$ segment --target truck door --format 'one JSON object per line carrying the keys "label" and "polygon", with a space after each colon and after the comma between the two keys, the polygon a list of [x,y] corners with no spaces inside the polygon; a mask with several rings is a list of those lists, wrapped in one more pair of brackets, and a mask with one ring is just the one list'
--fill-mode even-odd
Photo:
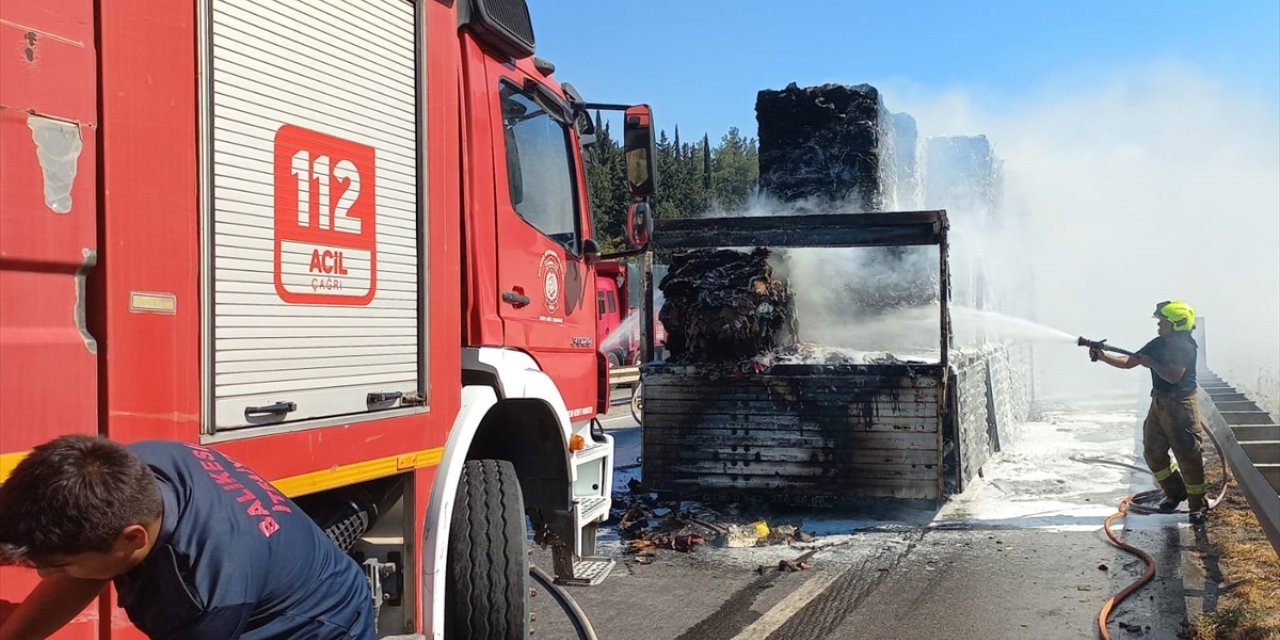
{"label": "truck door", "polygon": [[582,245],[588,229],[582,195],[583,181],[576,142],[566,115],[558,110],[557,97],[526,74],[494,61],[489,61],[488,72],[492,99],[494,138],[502,148],[494,150],[500,306],[506,346],[527,350],[557,382],[572,418],[593,415],[597,380],[595,352],[596,291],[592,270],[583,257]]}
{"label": "truck door", "polygon": [[[89,2],[46,3],[41,0],[6,0],[0,3],[0,39],[5,45],[0,64],[0,192],[0,484],[32,447],[66,433],[98,433],[98,342],[91,330],[96,309],[88,281],[97,260],[97,182],[98,80],[94,4]],[[21,602],[40,580],[33,570],[0,565],[0,623],[11,613],[11,603]],[[57,637],[74,640],[98,638],[97,605],[92,605]]]}

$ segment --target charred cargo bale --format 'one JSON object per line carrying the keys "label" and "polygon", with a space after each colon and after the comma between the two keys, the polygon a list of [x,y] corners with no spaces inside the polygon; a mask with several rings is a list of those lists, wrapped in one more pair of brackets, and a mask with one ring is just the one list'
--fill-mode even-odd
{"label": "charred cargo bale", "polygon": [[[932,305],[938,302],[940,288],[936,249],[932,247],[890,247],[879,249],[869,249],[849,275],[849,280],[839,285],[849,305],[845,316],[852,319],[869,319],[886,312]],[[885,349],[898,345],[884,345]]]}
{"label": "charred cargo bale", "polygon": [[945,208],[954,215],[993,215],[999,210],[1003,191],[1003,168],[985,135],[930,138],[926,146],[926,178],[924,193],[926,207]]}
{"label": "charred cargo bale", "polygon": [[760,185],[761,190],[785,202],[814,199],[833,205],[850,205],[860,211],[883,210],[882,171],[882,122],[887,116],[878,91],[867,84],[853,86],[834,84],[802,88],[791,82],[784,90],[761,90],[757,96],[756,109],[758,126]]}
{"label": "charred cargo bale", "polygon": [[[901,202],[918,203],[920,190],[916,158],[917,134],[915,120],[906,114],[889,114],[877,89],[865,84],[852,86],[836,84],[799,88],[794,82],[781,91],[767,90],[758,92],[757,105],[761,189],[773,197],[825,213],[878,211]],[[839,314],[846,320],[937,301],[937,268],[928,248],[890,247],[832,252],[825,267],[831,287],[845,301]],[[826,323],[825,310],[808,319]]]}
{"label": "charred cargo bale", "polygon": [[984,309],[998,309],[1005,312],[1026,313],[1027,309],[1018,296],[1008,296],[1003,300],[996,298],[999,291],[1027,291],[1030,287],[1026,280],[1030,268],[1008,244],[994,241],[999,228],[1011,229],[1012,220],[999,221],[1003,189],[1002,167],[987,137],[979,135],[930,138],[926,144],[925,206],[946,208],[954,225],[983,240],[956,244],[952,255],[954,294],[958,304]]}
{"label": "charred cargo bale", "polygon": [[921,208],[922,194],[922,186],[920,177],[918,151],[919,144],[917,123],[911,115],[904,113],[893,113],[890,120],[894,148],[892,174],[893,199],[886,198],[888,207],[898,210],[916,210]]}
{"label": "charred cargo bale", "polygon": [[665,299],[659,317],[666,331],[666,349],[670,352],[669,362],[731,363],[795,342],[794,298],[787,284],[775,276],[769,261],[770,251],[760,248],[749,253],[728,249],[680,252],[671,255],[668,272],[659,284]]}

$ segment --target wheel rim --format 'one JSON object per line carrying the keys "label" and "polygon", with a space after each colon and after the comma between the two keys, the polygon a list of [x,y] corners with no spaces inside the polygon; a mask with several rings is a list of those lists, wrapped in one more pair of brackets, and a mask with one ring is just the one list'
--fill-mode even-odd
{"label": "wheel rim", "polygon": [[643,385],[638,383],[633,392],[630,405],[632,416],[638,423],[642,422],[643,410]]}

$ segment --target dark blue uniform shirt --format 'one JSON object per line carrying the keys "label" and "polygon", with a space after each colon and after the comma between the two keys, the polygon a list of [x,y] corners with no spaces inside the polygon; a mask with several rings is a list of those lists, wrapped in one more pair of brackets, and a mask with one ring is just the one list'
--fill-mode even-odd
{"label": "dark blue uniform shirt", "polygon": [[158,480],[164,504],[163,522],[155,546],[142,564],[114,581],[120,593],[120,603],[138,628],[154,639],[241,640],[363,640],[375,638],[370,592],[361,567],[341,550],[296,505],[247,468],[211,449],[171,442],[151,441],[132,444],[129,448],[150,466]]}
{"label": "dark blue uniform shirt", "polygon": [[1185,374],[1178,383],[1171,383],[1165,380],[1152,368],[1151,372],[1153,391],[1162,395],[1181,398],[1193,395],[1197,388],[1196,364],[1197,360],[1197,344],[1188,332],[1178,332],[1166,337],[1157,337],[1142,347],[1136,354],[1150,356],[1161,365],[1185,368]]}

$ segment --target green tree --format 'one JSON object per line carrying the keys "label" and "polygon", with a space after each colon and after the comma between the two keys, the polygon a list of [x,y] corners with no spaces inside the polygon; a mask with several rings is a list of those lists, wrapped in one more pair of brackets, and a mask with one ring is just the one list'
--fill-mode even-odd
{"label": "green tree", "polygon": [[757,141],[753,138],[744,138],[736,127],[731,127],[712,154],[711,197],[714,206],[731,213],[742,210],[755,193],[759,175]]}
{"label": "green tree", "polygon": [[[712,146],[706,133],[700,141],[690,144],[681,142],[677,126],[672,137],[660,130],[656,143],[655,162],[658,174],[657,192],[654,197],[655,216],[660,218],[691,217],[716,209],[731,213],[741,211],[755,194],[758,178],[758,153],[756,139],[743,137],[735,127],[722,137],[718,146]],[[613,137],[608,124],[596,113],[597,142],[592,146],[587,171],[591,206],[596,224],[596,237],[605,251],[619,250],[625,245],[623,236],[626,212],[630,199],[625,183],[625,170],[621,145]]]}
{"label": "green tree", "polygon": [[709,198],[711,194],[712,168],[712,154],[708,134],[704,133],[701,145],[702,149],[703,167],[702,171],[703,185],[703,190]]}
{"label": "green tree", "polygon": [[625,172],[621,147],[612,137],[608,123],[603,121],[598,111],[596,117],[597,141],[590,147],[588,156],[587,177],[590,205],[595,226],[594,236],[606,252],[621,250],[624,246],[624,225],[629,196],[625,183]]}
{"label": "green tree", "polygon": [[706,210],[709,202],[702,175],[701,160],[693,145],[681,144],[668,139],[664,131],[660,133],[657,143],[657,151],[659,179],[658,191],[655,197],[655,216],[659,218],[688,217],[700,215]]}

